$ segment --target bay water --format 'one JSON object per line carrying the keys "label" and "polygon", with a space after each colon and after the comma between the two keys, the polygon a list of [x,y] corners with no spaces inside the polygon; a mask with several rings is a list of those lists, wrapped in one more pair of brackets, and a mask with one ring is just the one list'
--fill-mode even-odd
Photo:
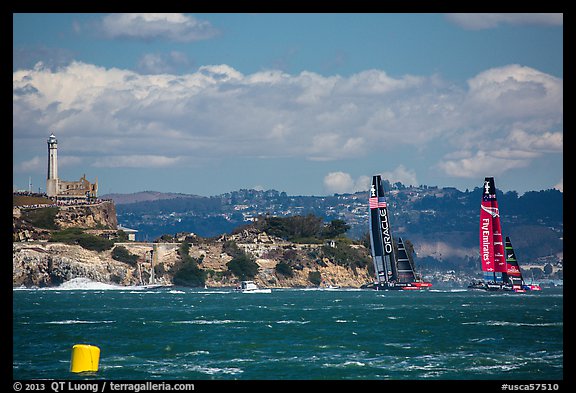
{"label": "bay water", "polygon": [[[463,289],[434,289],[423,291],[381,291],[350,289],[273,289],[271,293],[246,294],[227,289],[195,289],[176,287],[147,290],[76,281],[76,285],[71,284],[49,289],[13,289],[13,326],[12,367],[14,379],[205,380],[529,380],[563,380],[563,293],[561,287],[526,293],[493,293]],[[73,374],[69,372],[72,346],[76,344],[90,344],[100,348],[99,370],[94,373]]]}

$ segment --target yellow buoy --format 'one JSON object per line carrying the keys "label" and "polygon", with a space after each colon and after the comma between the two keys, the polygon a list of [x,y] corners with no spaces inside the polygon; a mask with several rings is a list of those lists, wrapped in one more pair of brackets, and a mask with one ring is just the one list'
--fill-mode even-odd
{"label": "yellow buoy", "polygon": [[73,346],[72,353],[70,371],[76,373],[90,371],[94,372],[98,371],[98,366],[100,354],[100,349],[95,346],[84,344],[77,344]]}

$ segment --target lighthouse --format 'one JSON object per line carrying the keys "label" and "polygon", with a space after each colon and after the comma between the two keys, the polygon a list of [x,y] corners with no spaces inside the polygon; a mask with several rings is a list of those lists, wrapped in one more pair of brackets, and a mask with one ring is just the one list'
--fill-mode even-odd
{"label": "lighthouse", "polygon": [[47,196],[52,197],[57,196],[59,192],[58,180],[58,173],[57,150],[57,139],[52,132],[47,141],[48,147],[48,167],[46,187],[46,192]]}

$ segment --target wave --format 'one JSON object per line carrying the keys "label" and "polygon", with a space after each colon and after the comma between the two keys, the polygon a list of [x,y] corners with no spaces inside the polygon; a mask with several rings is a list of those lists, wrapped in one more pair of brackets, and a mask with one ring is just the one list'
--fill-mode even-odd
{"label": "wave", "polygon": [[65,320],[61,321],[49,321],[44,323],[47,324],[55,324],[59,325],[76,324],[98,324],[103,323],[101,324],[115,323],[116,321],[105,320],[101,321],[97,321],[79,320]]}
{"label": "wave", "polygon": [[178,324],[198,324],[202,325],[207,324],[226,324],[245,323],[249,323],[249,321],[237,320],[206,320],[201,319],[197,320],[192,320],[174,321],[171,323]]}
{"label": "wave", "polygon": [[[157,288],[152,288],[148,286],[130,285],[109,284],[96,281],[83,277],[78,277],[65,282],[60,285],[51,287],[14,287],[13,290],[28,290],[57,291],[92,290],[96,291],[109,290],[132,291],[139,293],[156,293]],[[175,289],[173,293],[185,293],[183,292],[176,292]]]}
{"label": "wave", "polygon": [[563,322],[536,323],[517,322],[503,321],[497,321],[489,320],[487,321],[465,322],[461,323],[464,325],[474,325],[497,326],[513,326],[518,327],[522,326],[541,327],[552,327],[563,326]]}
{"label": "wave", "polygon": [[280,320],[275,322],[278,324],[307,324],[311,322],[309,321],[305,321],[287,320]]}
{"label": "wave", "polygon": [[62,285],[51,287],[26,287],[12,288],[15,290],[133,290],[139,287],[117,285],[113,284],[108,284],[95,281],[91,280],[87,278],[75,278],[60,284]]}

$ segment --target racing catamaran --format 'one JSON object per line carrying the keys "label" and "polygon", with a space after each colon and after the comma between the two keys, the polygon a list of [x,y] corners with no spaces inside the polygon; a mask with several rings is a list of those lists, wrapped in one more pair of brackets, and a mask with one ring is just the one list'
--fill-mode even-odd
{"label": "racing catamaran", "polygon": [[480,256],[483,275],[483,280],[474,281],[469,284],[468,288],[495,291],[502,290],[519,292],[523,292],[527,290],[540,290],[539,286],[525,285],[509,238],[506,238],[506,250],[503,242],[502,235],[501,223],[495,185],[493,177],[486,177],[484,182],[480,214],[480,226],[479,230]]}
{"label": "racing catamaran", "polygon": [[388,210],[380,175],[374,175],[372,181],[369,198],[369,207],[370,211],[369,220],[371,250],[375,271],[375,282],[362,287],[380,290],[416,290],[429,288],[433,284],[421,280],[415,272],[414,264],[407,252],[403,241],[399,237],[397,243],[397,250],[395,250],[390,224]]}

